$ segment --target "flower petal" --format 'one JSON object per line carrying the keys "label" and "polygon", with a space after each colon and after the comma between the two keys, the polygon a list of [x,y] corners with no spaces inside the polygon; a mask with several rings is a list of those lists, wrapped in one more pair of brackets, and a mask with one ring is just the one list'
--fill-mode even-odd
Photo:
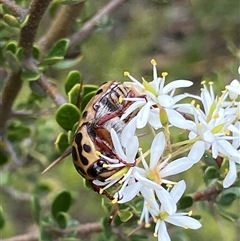
{"label": "flower petal", "polygon": [[193,85],[193,82],[186,80],[174,80],[176,81],[172,81],[166,85],[165,86],[163,89],[163,94],[167,94],[169,92],[174,89],[186,87],[191,87],[189,86]]}
{"label": "flower petal", "polygon": [[170,237],[167,231],[166,225],[164,221],[158,221],[160,222],[158,228],[158,241],[171,241]]}
{"label": "flower petal", "polygon": [[165,167],[160,171],[160,174],[162,178],[171,176],[185,171],[192,167],[194,163],[190,158],[186,157],[183,157],[178,159],[174,161],[173,161]]}
{"label": "flower petal", "polygon": [[137,128],[141,129],[141,128],[145,127],[148,121],[150,113],[150,108],[152,104],[152,102],[147,102],[138,113],[137,116],[137,125],[136,123]]}
{"label": "flower petal", "polygon": [[229,170],[223,182],[223,187],[226,188],[230,187],[233,184],[237,177],[237,171],[235,162],[231,160],[229,160]]}
{"label": "flower petal", "polygon": [[127,162],[129,163],[131,162],[132,164],[135,160],[139,145],[138,138],[135,136],[131,137],[128,141],[128,143],[126,149]]}
{"label": "flower petal", "polygon": [[179,181],[171,190],[170,193],[172,196],[175,202],[177,203],[182,196],[186,188],[186,184],[184,180]]}
{"label": "flower petal", "polygon": [[112,127],[111,132],[111,137],[113,142],[114,148],[118,156],[122,159],[126,161],[127,159],[127,158],[122,149],[122,147],[118,136],[114,129]]}
{"label": "flower petal", "polygon": [[175,214],[176,215],[168,216],[165,220],[165,221],[170,223],[176,226],[181,226],[179,227],[194,229],[198,229],[202,226],[200,222],[197,220],[193,218],[188,216],[184,216]]}
{"label": "flower petal", "polygon": [[151,150],[150,165],[150,169],[154,169],[158,163],[161,156],[165,147],[166,143],[164,135],[162,132],[161,132],[157,134],[154,139],[151,146]]}
{"label": "flower petal", "polygon": [[140,182],[136,182],[132,184],[131,184],[124,188],[125,189],[121,192],[121,196],[119,197],[118,194],[119,196],[118,191],[116,194],[115,192],[114,198],[120,198],[121,199],[117,202],[120,203],[125,203],[132,200],[139,192],[143,186]]}
{"label": "flower petal", "polygon": [[197,163],[202,157],[205,151],[205,145],[203,141],[196,141],[198,142],[194,143],[188,155],[189,159],[190,157],[194,163]]}
{"label": "flower petal", "polygon": [[161,189],[157,190],[155,190],[156,192],[156,194],[158,198],[162,205],[162,208],[170,215],[174,214],[176,211],[176,203],[172,196],[171,196],[169,192],[162,187],[160,185]]}

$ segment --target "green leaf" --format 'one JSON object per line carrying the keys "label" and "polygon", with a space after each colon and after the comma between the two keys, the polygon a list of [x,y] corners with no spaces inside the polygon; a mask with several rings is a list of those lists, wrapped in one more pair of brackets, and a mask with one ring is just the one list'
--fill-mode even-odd
{"label": "green leaf", "polygon": [[218,170],[214,167],[212,166],[210,166],[206,168],[205,173],[205,177],[208,179],[214,179],[219,178],[220,175]]}
{"label": "green leaf", "polygon": [[1,166],[7,163],[9,159],[9,154],[6,148],[6,146],[4,142],[0,141],[0,157],[1,155],[0,162],[0,166]]}
{"label": "green leaf", "polygon": [[33,55],[34,59],[39,59],[40,55],[40,49],[36,46],[34,46],[33,49]]}
{"label": "green leaf", "polygon": [[11,69],[15,72],[19,72],[20,70],[20,64],[18,60],[18,59],[15,54],[14,54],[10,51],[6,51],[5,56],[6,59]]}
{"label": "green leaf", "polygon": [[5,219],[4,218],[2,206],[0,206],[0,229],[4,227],[5,223]]}
{"label": "green leaf", "polygon": [[68,135],[64,132],[63,132],[59,134],[57,138],[55,143],[57,148],[60,153],[62,153],[66,150],[69,145],[68,139]]}
{"label": "green leaf", "polygon": [[11,27],[15,28],[19,28],[20,26],[19,21],[18,23],[17,17],[16,19],[13,15],[7,14],[6,13],[3,17],[3,18],[5,22],[6,23]]}
{"label": "green leaf", "polygon": [[133,213],[129,211],[118,211],[118,215],[120,218],[122,222],[127,222],[133,215]]}
{"label": "green leaf", "polygon": [[57,222],[58,214],[62,212],[67,212],[69,209],[71,205],[72,199],[71,194],[67,191],[63,191],[57,195],[53,201],[51,209],[51,213]]}
{"label": "green leaf", "polygon": [[227,189],[224,189],[222,193],[223,195],[224,193],[224,195],[229,193],[233,193],[237,195],[237,197],[240,197],[240,187],[239,186],[237,187],[231,187]]}
{"label": "green leaf", "polygon": [[25,16],[25,18],[20,21],[20,27],[23,28],[27,23],[30,15],[29,14]]}
{"label": "green leaf", "polygon": [[205,154],[203,156],[203,161],[209,166],[215,166],[213,167],[218,168],[218,166],[215,159],[212,157],[211,153],[207,152],[205,152]]}
{"label": "green leaf", "polygon": [[110,224],[109,226],[108,218],[103,218],[101,223],[103,228],[103,233],[105,237],[105,239],[110,239],[112,235],[112,229]]}
{"label": "green leaf", "polygon": [[53,68],[58,69],[67,69],[72,68],[78,64],[82,59],[83,58],[82,55],[79,54],[76,58],[70,59],[66,59],[53,65]]}
{"label": "green leaf", "polygon": [[68,131],[67,135],[68,139],[68,142],[69,144],[72,143],[73,139],[73,136],[77,127],[74,126],[79,124],[78,123],[78,122],[74,125],[73,130],[74,131]]}
{"label": "green leaf", "polygon": [[34,189],[34,194],[40,196],[46,195],[51,191],[51,187],[49,183],[45,182],[41,182],[37,184]]}
{"label": "green leaf", "polygon": [[220,205],[224,206],[228,206],[232,204],[237,197],[237,195],[235,193],[231,192],[226,193],[222,192],[218,197],[216,201],[216,203],[218,203]]}
{"label": "green leaf", "polygon": [[22,71],[21,78],[22,80],[27,81],[34,81],[38,79],[39,79],[40,75],[41,74],[34,71],[26,70],[25,69]]}
{"label": "green leaf", "polygon": [[82,98],[81,105],[81,111],[83,111],[86,106],[90,100],[91,100],[94,95],[95,97],[96,91],[95,90],[91,92],[83,96],[85,97]]}
{"label": "green leaf", "polygon": [[53,46],[50,50],[47,56],[44,58],[43,63],[44,64],[54,64],[62,60],[63,60],[68,48],[69,42],[70,41],[66,39],[62,39],[53,45]]}
{"label": "green leaf", "polygon": [[18,47],[17,46],[17,42],[15,41],[11,41],[7,43],[6,47],[6,51],[9,51],[13,53],[14,55],[16,52]]}
{"label": "green leaf", "polygon": [[58,224],[58,225],[61,229],[65,229],[67,226],[69,218],[69,215],[67,213],[63,212],[60,212],[57,214],[56,221]]}
{"label": "green leaf", "polygon": [[235,222],[239,219],[239,215],[237,214],[226,211],[223,207],[222,209],[222,206],[218,205],[216,205],[216,209],[221,216],[226,219],[230,221]]}
{"label": "green leaf", "polygon": [[190,196],[186,195],[182,197],[179,201],[178,206],[179,204],[179,209],[182,210],[184,210],[192,206],[193,204],[193,198]]}
{"label": "green leaf", "polygon": [[63,104],[65,105],[60,106],[56,113],[56,120],[59,125],[64,129],[67,131],[72,130],[73,127],[75,123],[79,121],[80,116],[80,112],[78,108],[74,105],[70,103]]}
{"label": "green leaf", "polygon": [[83,96],[84,96],[91,92],[95,91],[96,92],[99,88],[99,86],[90,84],[85,84],[87,85],[83,85]]}
{"label": "green leaf", "polygon": [[22,123],[18,121],[14,121],[9,125],[8,130],[8,136],[9,140],[14,141],[12,142],[17,142],[22,140],[30,136],[31,132],[30,128],[29,127],[22,124]]}
{"label": "green leaf", "polygon": [[79,96],[80,96],[80,90],[81,86],[80,84],[76,84],[68,93],[68,96],[69,102],[75,105],[77,104]]}
{"label": "green leaf", "polygon": [[82,76],[80,72],[76,70],[72,70],[74,71],[70,71],[66,79],[65,86],[65,92],[68,93],[76,84],[80,84],[82,81]]}
{"label": "green leaf", "polygon": [[40,221],[40,218],[41,208],[39,200],[37,196],[33,196],[32,199],[32,204],[33,214],[35,222],[39,225]]}

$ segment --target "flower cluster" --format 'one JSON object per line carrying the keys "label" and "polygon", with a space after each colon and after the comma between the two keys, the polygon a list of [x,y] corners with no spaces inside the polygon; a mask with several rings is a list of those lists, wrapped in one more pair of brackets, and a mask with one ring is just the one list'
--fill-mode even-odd
{"label": "flower cluster", "polygon": [[[177,89],[189,87],[194,83],[188,80],[176,80],[165,85],[167,73],[163,72],[160,78],[157,73],[156,61],[152,59],[153,73],[153,79],[150,83],[143,79],[141,83],[128,72],[123,73],[132,81],[123,83],[140,94],[133,98],[123,98],[123,100],[133,102],[121,117],[122,121],[135,111],[137,113],[125,127],[120,136],[111,128],[111,136],[116,155],[125,162],[117,162],[101,154],[102,158],[107,159],[109,168],[122,167],[120,171],[108,178],[103,182],[95,180],[94,185],[102,186],[103,191],[119,183],[119,188],[115,194],[113,202],[125,203],[140,195],[144,201],[140,222],[145,222],[145,226],[149,226],[150,218],[156,222],[154,235],[161,241],[170,241],[165,222],[185,228],[197,229],[201,227],[200,222],[190,217],[191,213],[177,213],[177,203],[185,191],[186,185],[184,180],[175,181],[172,177],[191,168],[195,164],[200,161],[206,151],[210,152],[213,158],[221,157],[224,162],[229,161],[228,169],[224,174],[222,184],[224,188],[231,186],[237,178],[237,167],[240,163],[240,154],[239,150],[240,144],[240,105],[239,101],[240,91],[240,84],[238,80],[233,80],[218,97],[214,94],[213,83],[202,82],[203,87],[199,96],[186,93],[182,94],[176,94]],[[150,149],[144,150],[140,143],[140,138],[145,135],[137,135],[147,126],[153,134]],[[180,133],[187,132],[186,139],[180,142],[172,143],[172,131],[177,129]]]}

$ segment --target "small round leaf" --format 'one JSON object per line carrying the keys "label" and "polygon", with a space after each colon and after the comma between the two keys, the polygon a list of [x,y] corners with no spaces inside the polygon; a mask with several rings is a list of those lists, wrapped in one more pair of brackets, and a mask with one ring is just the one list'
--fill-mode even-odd
{"label": "small round leaf", "polygon": [[133,213],[129,211],[120,211],[119,210],[118,215],[120,218],[122,222],[127,222],[133,215]]}
{"label": "small round leaf", "polygon": [[77,104],[80,92],[80,84],[76,84],[68,93],[69,102],[75,105]]}
{"label": "small round leaf", "polygon": [[63,60],[68,48],[69,42],[70,41],[66,39],[62,39],[53,45],[53,46],[50,50],[46,57],[44,58],[43,63],[44,64],[54,64],[61,60]]}
{"label": "small round leaf", "polygon": [[81,105],[81,111],[83,111],[86,106],[90,100],[91,100],[94,95],[95,95],[96,91],[95,90],[91,92],[83,96],[85,97],[82,98]]}
{"label": "small round leaf", "polygon": [[179,204],[179,209],[183,210],[188,208],[192,206],[193,204],[193,198],[190,196],[186,195],[182,197],[179,201],[178,206]]}
{"label": "small round leaf", "polygon": [[205,173],[205,177],[208,179],[214,179],[219,177],[220,176],[219,172],[215,167],[211,166],[210,166],[206,168]]}
{"label": "small round leaf", "polygon": [[0,205],[0,229],[4,227],[5,223],[5,221],[2,208]]}
{"label": "small round leaf", "polygon": [[60,213],[63,212],[67,212],[69,209],[71,205],[72,199],[71,194],[67,191],[63,191],[57,195],[53,201],[51,209],[51,212],[56,221],[58,217],[59,212]]}
{"label": "small round leaf", "polygon": [[238,196],[234,193],[229,192],[227,193],[222,193],[218,196],[217,201],[218,204],[224,206],[228,206],[232,204],[237,197]]}
{"label": "small round leaf", "polygon": [[65,92],[68,93],[76,84],[80,84],[82,80],[82,76],[80,72],[76,70],[72,70],[74,71],[70,71],[66,79],[65,86]]}
{"label": "small round leaf", "polygon": [[34,219],[37,224],[39,224],[40,220],[40,216],[41,208],[39,200],[37,197],[38,196],[33,196],[32,199],[32,206]]}
{"label": "small round leaf", "polygon": [[58,225],[61,229],[65,229],[67,226],[69,218],[69,215],[67,213],[63,212],[60,212],[57,214],[56,221],[58,224]]}
{"label": "small round leaf", "polygon": [[68,139],[68,135],[64,132],[63,132],[59,134],[55,143],[57,148],[58,149],[60,153],[62,153],[66,150],[69,145]]}
{"label": "small round leaf", "polygon": [[64,129],[67,131],[72,130],[73,127],[75,123],[79,121],[80,116],[80,112],[78,108],[74,105],[70,103],[66,103],[60,107],[59,108],[56,113],[56,120],[59,125]]}
{"label": "small round leaf", "polygon": [[17,17],[16,19],[13,15],[7,14],[6,13],[3,17],[3,18],[6,24],[7,23],[10,27],[14,27],[19,28],[20,26],[19,21],[18,23]]}

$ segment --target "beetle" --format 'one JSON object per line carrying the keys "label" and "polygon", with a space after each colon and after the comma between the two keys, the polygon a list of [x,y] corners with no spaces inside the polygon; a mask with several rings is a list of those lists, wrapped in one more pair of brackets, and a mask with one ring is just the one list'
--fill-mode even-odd
{"label": "beetle", "polygon": [[99,152],[111,158],[116,158],[114,152],[110,134],[111,128],[114,128],[116,132],[120,135],[124,127],[135,114],[129,117],[125,120],[120,120],[120,118],[126,109],[133,103],[129,101],[119,101],[120,97],[133,97],[138,94],[135,90],[125,86],[118,82],[114,81],[110,81],[105,83],[100,87],[84,109],[76,131],[72,145],[72,155],[74,164],[77,171],[88,181],[98,180],[103,181],[119,170],[121,168],[108,168],[104,167],[104,164],[108,164],[106,160],[99,156],[96,152]]}

